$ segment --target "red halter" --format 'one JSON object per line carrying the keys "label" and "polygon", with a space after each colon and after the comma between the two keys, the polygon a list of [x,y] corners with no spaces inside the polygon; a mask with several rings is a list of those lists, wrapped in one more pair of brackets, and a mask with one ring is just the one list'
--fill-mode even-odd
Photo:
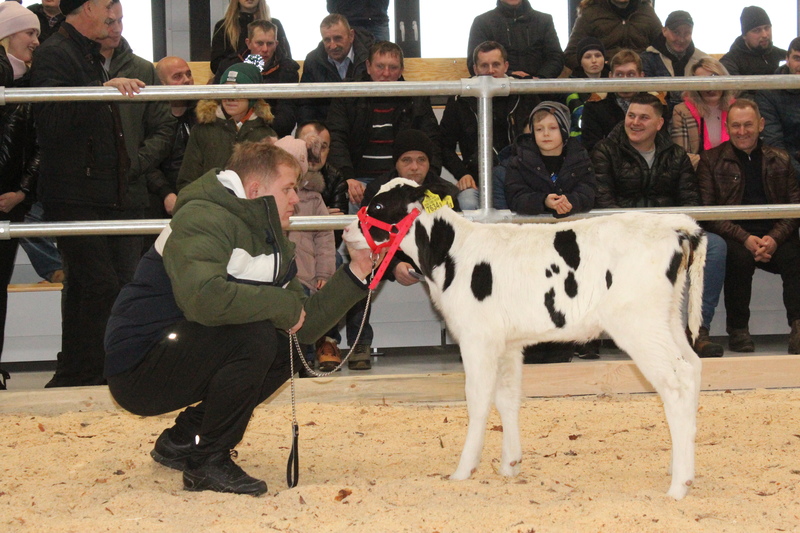
{"label": "red halter", "polygon": [[[378,253],[381,249],[389,247],[389,249],[380,266],[373,278],[369,286],[369,290],[374,290],[377,286],[384,274],[391,260],[420,212],[419,210],[415,208],[396,224],[389,224],[366,214],[367,207],[362,207],[357,213],[362,232],[369,246],[373,253]],[[372,226],[389,232],[389,239],[382,243],[376,244],[370,233]]]}

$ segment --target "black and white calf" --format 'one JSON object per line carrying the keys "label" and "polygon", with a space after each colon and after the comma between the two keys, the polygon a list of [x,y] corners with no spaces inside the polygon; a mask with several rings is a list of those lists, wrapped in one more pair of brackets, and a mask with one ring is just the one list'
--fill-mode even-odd
{"label": "black and white calf", "polygon": [[[541,342],[588,341],[606,331],[633,360],[662,398],[672,441],[672,481],[668,494],[678,500],[686,495],[694,477],[694,445],[701,370],[701,362],[690,346],[682,320],[682,303],[685,281],[689,276],[689,329],[695,337],[699,327],[706,238],[702,229],[688,216],[632,213],[562,223],[530,225],[482,224],[468,221],[447,207],[429,213],[421,206],[426,190],[400,177],[385,185],[366,209],[369,216],[394,225],[415,208],[421,211],[399,248],[414,260],[426,279],[433,302],[442,313],[450,332],[459,341],[466,377],[466,395],[469,417],[468,433],[458,466],[451,479],[467,479],[476,469],[480,461],[486,424],[493,399],[504,427],[500,473],[509,477],[519,473],[522,455],[518,419],[521,396],[522,352],[525,346]],[[367,245],[355,223],[346,230],[345,239]],[[373,227],[369,233],[377,243],[388,240],[389,232]]]}

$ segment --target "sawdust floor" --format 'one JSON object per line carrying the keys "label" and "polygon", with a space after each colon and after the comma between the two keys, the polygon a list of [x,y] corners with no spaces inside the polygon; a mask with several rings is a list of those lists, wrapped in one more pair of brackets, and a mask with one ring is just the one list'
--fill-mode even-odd
{"label": "sawdust floor", "polygon": [[669,452],[668,433],[659,398],[652,395],[535,399],[524,401],[521,416],[524,456],[521,476],[509,480],[497,474],[502,429],[496,412],[489,421],[482,465],[470,481],[449,481],[446,476],[455,469],[466,431],[467,417],[465,404],[299,404],[301,470],[299,487],[288,490],[285,479],[291,416],[289,407],[265,405],[258,409],[240,446],[238,461],[249,473],[266,480],[271,491],[261,498],[183,491],[180,473],[155,464],[148,455],[157,435],[170,424],[171,417],[139,418],[123,412],[100,411],[49,416],[0,415],[0,531],[84,532],[89,531],[247,532],[251,531],[340,532],[700,532],[800,531],[800,389],[706,393],[702,394],[697,443],[697,479],[688,497],[678,503],[667,497]]}

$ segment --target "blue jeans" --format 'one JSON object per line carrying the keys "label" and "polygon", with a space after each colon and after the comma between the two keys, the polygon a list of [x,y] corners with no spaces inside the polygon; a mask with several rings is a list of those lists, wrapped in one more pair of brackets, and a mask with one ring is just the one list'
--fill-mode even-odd
{"label": "blue jeans", "polygon": [[459,205],[462,211],[472,210],[476,210],[480,208],[480,192],[476,189],[471,188],[461,191],[458,195],[458,199]]}
{"label": "blue jeans", "polygon": [[390,41],[390,30],[388,21],[384,22],[365,20],[357,20],[350,22],[351,27],[357,27],[369,32],[373,35],[376,41]]}
{"label": "blue jeans", "polygon": [[[28,256],[34,269],[39,276],[48,281],[56,270],[63,270],[63,266],[60,254],[53,238],[23,238],[18,241]],[[35,202],[25,216],[24,223],[38,223],[44,221],[44,214],[41,202]]]}
{"label": "blue jeans", "polygon": [[505,185],[506,168],[501,165],[492,168],[492,193],[493,207],[496,209],[509,209],[505,196],[504,183]]}
{"label": "blue jeans", "polygon": [[725,279],[727,250],[727,243],[723,238],[716,234],[707,232],[708,243],[706,261],[704,272],[704,285],[702,297],[702,326],[709,329],[722,292]]}

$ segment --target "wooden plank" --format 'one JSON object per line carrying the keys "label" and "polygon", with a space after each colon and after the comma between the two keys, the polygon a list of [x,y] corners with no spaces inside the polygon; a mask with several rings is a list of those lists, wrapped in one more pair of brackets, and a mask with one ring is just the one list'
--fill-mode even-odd
{"label": "wooden plank", "polygon": [[39,282],[41,283],[15,284],[8,285],[8,292],[11,293],[34,292],[43,292],[60,291],[63,289],[63,285],[59,283]]}

